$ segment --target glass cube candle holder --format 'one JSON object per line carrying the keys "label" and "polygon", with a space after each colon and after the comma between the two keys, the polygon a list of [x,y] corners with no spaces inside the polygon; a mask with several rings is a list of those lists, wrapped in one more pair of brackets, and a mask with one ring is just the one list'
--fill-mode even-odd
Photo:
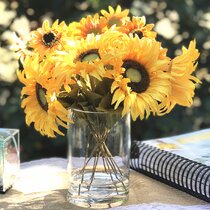
{"label": "glass cube candle holder", "polygon": [[20,161],[19,140],[19,130],[17,129],[10,129],[0,128],[0,192],[6,192],[14,183],[18,175],[20,166]]}

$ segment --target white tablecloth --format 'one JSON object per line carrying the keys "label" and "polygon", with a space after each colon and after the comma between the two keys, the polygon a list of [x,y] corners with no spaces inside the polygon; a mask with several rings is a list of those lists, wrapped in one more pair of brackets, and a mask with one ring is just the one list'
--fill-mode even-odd
{"label": "white tablecloth", "polygon": [[[21,168],[19,178],[13,187],[5,194],[0,196],[0,210],[7,209],[11,210],[38,209],[50,209],[54,210],[65,209],[74,209],[79,210],[80,208],[73,206],[66,201],[65,195],[67,191],[68,185],[68,174],[66,173],[67,163],[67,159],[57,158],[50,158],[48,159],[43,159],[29,162],[21,164]],[[148,203],[144,203],[144,201],[138,204],[117,207],[111,209],[114,210],[156,210],[203,210],[210,209],[210,205],[204,202],[197,199],[192,206],[192,203],[181,205],[175,205],[172,203],[167,204],[154,202]],[[163,186],[165,184],[159,183]],[[170,188],[174,191],[176,189]],[[202,205],[196,205],[198,204],[204,204]],[[134,195],[137,196],[142,196],[140,195]],[[189,199],[193,199],[193,197]]]}

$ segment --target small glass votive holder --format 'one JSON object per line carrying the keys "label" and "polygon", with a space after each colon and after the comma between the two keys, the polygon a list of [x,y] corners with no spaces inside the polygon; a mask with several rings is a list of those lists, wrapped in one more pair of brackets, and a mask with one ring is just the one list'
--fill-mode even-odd
{"label": "small glass votive holder", "polygon": [[14,183],[18,176],[20,165],[20,160],[19,131],[18,129],[14,129],[0,128],[0,192],[6,192]]}

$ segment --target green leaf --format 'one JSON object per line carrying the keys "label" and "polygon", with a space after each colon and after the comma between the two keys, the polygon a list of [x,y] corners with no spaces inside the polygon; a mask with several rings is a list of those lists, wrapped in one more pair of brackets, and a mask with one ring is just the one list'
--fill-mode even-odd
{"label": "green leaf", "polygon": [[95,107],[97,107],[100,102],[102,98],[102,96],[94,92],[87,91],[86,89],[83,89],[81,90],[83,95],[89,103],[90,104],[94,106]]}
{"label": "green leaf", "polygon": [[111,92],[110,89],[111,85],[113,81],[114,80],[112,80],[108,78],[103,78],[103,80],[97,85],[96,89],[96,93],[101,94],[99,95],[105,96],[106,94]]}
{"label": "green leaf", "polygon": [[107,110],[112,108],[111,104],[112,98],[112,97],[111,93],[107,93],[102,99],[101,102],[100,102],[98,107],[101,109],[103,109]]}
{"label": "green leaf", "polygon": [[64,91],[60,92],[59,96],[58,97],[59,102],[66,108],[70,108],[71,107],[74,102],[75,104],[75,100],[77,100],[78,94],[78,90],[79,92],[78,86],[73,86],[71,92],[67,93],[69,92]]}

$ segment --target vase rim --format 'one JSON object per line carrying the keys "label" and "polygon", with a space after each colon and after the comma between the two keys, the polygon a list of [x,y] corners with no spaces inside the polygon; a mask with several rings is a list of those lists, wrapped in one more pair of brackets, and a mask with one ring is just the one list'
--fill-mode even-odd
{"label": "vase rim", "polygon": [[102,114],[100,115],[107,114],[121,114],[121,112],[119,111],[92,111],[84,110],[76,108],[70,108],[70,110],[73,110],[79,112],[90,114]]}

